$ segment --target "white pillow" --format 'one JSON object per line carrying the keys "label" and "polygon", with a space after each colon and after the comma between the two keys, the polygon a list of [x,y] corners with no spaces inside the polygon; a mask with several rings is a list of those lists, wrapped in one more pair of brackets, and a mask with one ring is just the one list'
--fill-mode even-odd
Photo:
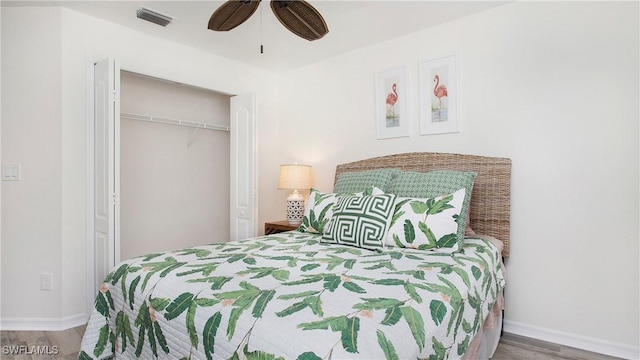
{"label": "white pillow", "polygon": [[395,209],[391,224],[385,241],[387,245],[425,250],[435,250],[445,252],[455,252],[458,248],[457,234],[458,226],[457,220],[461,212],[466,190],[462,188],[451,194],[447,194],[432,198],[411,198],[397,197]]}

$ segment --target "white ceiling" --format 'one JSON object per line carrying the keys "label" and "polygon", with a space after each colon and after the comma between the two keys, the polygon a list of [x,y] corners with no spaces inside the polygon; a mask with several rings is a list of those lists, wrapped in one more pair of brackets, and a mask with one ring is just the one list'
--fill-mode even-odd
{"label": "white ceiling", "polygon": [[[396,0],[376,1],[309,0],[308,2],[322,14],[329,28],[329,33],[321,39],[311,42],[298,37],[283,27],[272,13],[267,0],[262,1],[259,9],[248,21],[228,32],[215,32],[207,29],[208,20],[213,13],[224,1],[149,1],[145,0],[127,1],[3,1],[1,6],[62,6],[152,35],[164,38],[260,68],[276,72],[303,66],[356,49],[428,28],[504,4],[505,1],[403,1]],[[169,15],[176,20],[165,28],[136,18],[136,11],[142,6]],[[264,53],[260,54],[260,45],[264,45]]]}

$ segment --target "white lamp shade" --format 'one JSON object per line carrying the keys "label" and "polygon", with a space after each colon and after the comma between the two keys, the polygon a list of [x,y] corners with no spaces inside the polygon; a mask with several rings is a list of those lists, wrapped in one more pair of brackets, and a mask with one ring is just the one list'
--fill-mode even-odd
{"label": "white lamp shade", "polygon": [[312,177],[311,166],[298,164],[289,164],[285,165],[281,165],[280,168],[278,189],[287,190],[309,190],[312,185]]}

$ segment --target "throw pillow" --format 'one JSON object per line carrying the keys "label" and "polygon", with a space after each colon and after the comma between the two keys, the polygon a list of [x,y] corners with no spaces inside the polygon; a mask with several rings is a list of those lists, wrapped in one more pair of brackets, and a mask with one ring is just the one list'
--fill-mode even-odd
{"label": "throw pillow", "polygon": [[457,220],[457,240],[459,248],[463,244],[465,232],[468,220],[472,190],[476,173],[448,170],[438,170],[424,173],[414,172],[403,172],[393,179],[387,188],[386,192],[395,194],[399,197],[432,198],[445,194],[450,194],[462,188],[466,190],[461,212]]}
{"label": "throw pillow", "polygon": [[[337,200],[338,194],[334,193],[323,193],[313,188],[310,191],[309,197],[306,204],[305,211],[302,222],[296,231],[311,233],[318,233],[322,234],[325,227],[331,218],[333,213],[333,206]],[[375,187],[370,187],[364,191],[354,194],[357,196],[383,194],[383,191]]]}
{"label": "throw pillow", "polygon": [[339,196],[333,210],[333,216],[323,234],[321,242],[348,245],[373,250],[380,250],[384,248],[384,239],[393,213],[396,195],[390,194],[384,194],[382,195],[360,196]]}
{"label": "throw pillow", "polygon": [[334,192],[340,194],[350,194],[363,191],[368,188],[372,187],[376,187],[386,192],[386,187],[394,177],[401,173],[401,170],[395,169],[384,168],[382,169],[369,170],[357,172],[346,172],[338,175],[334,188]]}
{"label": "throw pillow", "polygon": [[457,220],[461,212],[466,190],[463,188],[453,193],[431,198],[397,198],[393,218],[385,241],[387,245],[428,250],[436,250],[446,252],[453,252],[458,249],[457,234],[458,225]]}

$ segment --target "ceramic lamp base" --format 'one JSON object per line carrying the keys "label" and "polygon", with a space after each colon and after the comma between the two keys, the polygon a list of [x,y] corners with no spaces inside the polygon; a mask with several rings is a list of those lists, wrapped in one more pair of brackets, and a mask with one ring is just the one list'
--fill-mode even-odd
{"label": "ceramic lamp base", "polygon": [[287,199],[286,204],[287,202],[287,220],[290,225],[297,225],[301,224],[304,214],[305,207],[304,204],[304,199]]}

